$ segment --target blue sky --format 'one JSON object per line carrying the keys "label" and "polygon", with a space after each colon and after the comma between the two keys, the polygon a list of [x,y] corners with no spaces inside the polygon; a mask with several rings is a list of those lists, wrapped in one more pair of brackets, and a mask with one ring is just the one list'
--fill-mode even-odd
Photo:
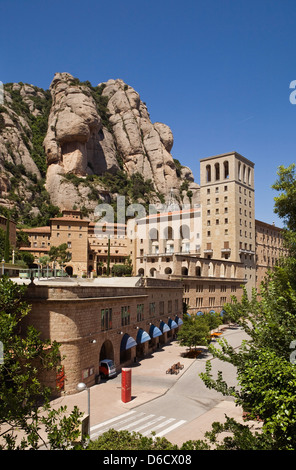
{"label": "blue sky", "polygon": [[295,47],[296,43],[296,0],[158,0],[140,1],[132,0],[105,2],[98,0],[72,1],[14,0],[0,0],[0,30],[1,48],[0,79],[3,83],[23,81],[47,89],[55,72],[68,72],[82,80],[88,80],[94,85],[112,78],[121,78],[138,92],[147,105],[153,122],[163,122],[170,126],[174,135],[173,157],[192,169],[196,182],[199,182],[199,159],[235,150],[255,163],[256,218],[279,226],[283,224],[273,212],[275,191],[271,189],[279,165],[287,166],[295,161],[296,144],[295,140],[296,106],[290,103],[290,82],[296,79]]}

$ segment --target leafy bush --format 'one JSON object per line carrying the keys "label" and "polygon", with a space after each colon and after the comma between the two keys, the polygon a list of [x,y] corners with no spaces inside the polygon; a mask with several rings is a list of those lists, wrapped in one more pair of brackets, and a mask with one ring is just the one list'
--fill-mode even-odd
{"label": "leafy bush", "polygon": [[94,441],[91,441],[88,447],[88,450],[166,450],[179,449],[176,445],[171,444],[166,438],[157,438],[154,440],[153,438],[145,437],[138,433],[131,433],[127,431],[118,431],[111,429],[103,434],[99,438]]}
{"label": "leafy bush", "polygon": [[126,276],[130,276],[132,272],[132,266],[130,265],[118,264],[114,264],[111,270],[113,276],[119,277]]}

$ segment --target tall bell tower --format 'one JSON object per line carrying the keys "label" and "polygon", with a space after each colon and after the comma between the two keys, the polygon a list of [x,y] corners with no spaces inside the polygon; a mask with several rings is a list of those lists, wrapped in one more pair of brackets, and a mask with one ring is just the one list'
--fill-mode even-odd
{"label": "tall bell tower", "polygon": [[[219,260],[226,259],[235,263],[242,263],[244,267],[244,274],[248,291],[255,286],[256,279],[255,268],[256,264],[255,255],[255,230],[254,163],[236,152],[233,152],[200,159],[200,196],[202,212],[202,256]],[[235,265],[234,267],[234,278],[235,276]]]}

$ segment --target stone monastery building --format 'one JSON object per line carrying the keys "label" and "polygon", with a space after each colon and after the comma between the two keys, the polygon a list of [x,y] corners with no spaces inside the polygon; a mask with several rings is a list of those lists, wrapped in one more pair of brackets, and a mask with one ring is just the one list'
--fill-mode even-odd
{"label": "stone monastery building", "polygon": [[152,277],[160,279],[179,280],[183,282],[184,293],[183,298],[191,312],[223,309],[223,304],[231,301],[232,294],[240,298],[244,285],[249,293],[255,287],[259,288],[268,268],[272,268],[284,253],[282,238],[282,229],[255,219],[254,163],[235,152],[202,159],[200,163],[200,177],[199,200],[193,207],[181,208],[174,199],[167,204],[165,210],[135,220],[131,220],[126,224],[101,224],[82,217],[79,211],[63,211],[63,217],[51,219],[50,226],[25,229],[29,236],[30,246],[20,248],[34,253],[37,267],[39,258],[49,252],[50,247],[66,243],[72,259],[64,265],[66,273],[72,276],[94,277],[107,274],[108,250],[110,271],[115,264],[125,264],[129,258],[132,263],[134,276]]}
{"label": "stone monastery building", "polygon": [[[253,287],[259,288],[268,268],[272,268],[284,253],[281,229],[255,219],[254,164],[236,152],[201,159],[199,198],[192,207],[180,208],[173,197],[163,209],[129,220],[127,224],[97,223],[82,217],[79,211],[65,211],[62,217],[51,219],[49,226],[23,230],[29,235],[29,245],[21,249],[34,253],[37,267],[40,257],[48,254],[50,247],[66,243],[72,258],[63,266],[69,277],[59,280],[55,278],[32,282],[28,288],[28,300],[33,309],[23,322],[33,324],[46,339],[60,343],[61,356],[65,356],[61,371],[45,378],[46,382],[54,388],[56,384],[61,393],[75,393],[77,383],[84,381],[88,387],[97,381],[100,361],[107,358],[112,359],[117,370],[150,353],[174,338],[183,321],[183,303],[187,304],[188,314],[213,310],[221,312],[225,303],[231,302],[233,295],[240,300],[244,286],[249,293]],[[107,270],[115,265],[127,263],[128,259],[133,265],[132,277],[107,277]]]}

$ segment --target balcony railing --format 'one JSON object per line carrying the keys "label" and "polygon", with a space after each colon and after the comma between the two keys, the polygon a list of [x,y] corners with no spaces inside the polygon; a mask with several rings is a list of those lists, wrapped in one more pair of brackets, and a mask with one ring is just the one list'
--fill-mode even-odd
{"label": "balcony railing", "polygon": [[246,249],[241,249],[243,248],[239,249],[239,254],[244,254],[255,255],[255,251]]}
{"label": "balcony railing", "polygon": [[200,255],[200,250],[192,250],[190,251],[171,252],[157,253],[145,253],[145,254],[140,256],[140,257],[144,256],[145,257],[169,257],[175,255],[181,256],[184,255]]}

